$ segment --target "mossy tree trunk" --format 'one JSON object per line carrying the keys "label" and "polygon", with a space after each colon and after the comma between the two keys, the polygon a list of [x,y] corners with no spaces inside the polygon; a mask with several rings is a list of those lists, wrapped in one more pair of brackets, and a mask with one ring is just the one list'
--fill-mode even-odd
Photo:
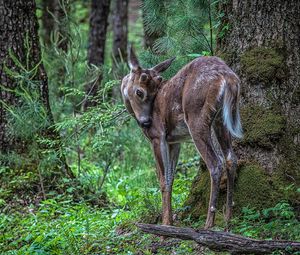
{"label": "mossy tree trunk", "polygon": [[[273,1],[242,1],[230,0],[220,5],[220,12],[224,14],[217,42],[217,55],[224,59],[227,63],[241,78],[242,95],[241,112],[244,134],[244,139],[235,142],[235,150],[239,156],[240,164],[236,180],[235,199],[237,209],[246,206],[261,208],[267,206],[271,206],[283,199],[289,199],[296,207],[299,202],[295,189],[300,183],[300,138],[299,134],[300,126],[300,40],[300,2],[296,0],[288,1],[277,0]],[[209,182],[208,173],[204,171],[202,175],[198,176],[194,181],[190,196],[186,204],[191,206],[189,212],[193,212],[194,216],[198,216],[200,211],[205,213],[209,191]],[[224,197],[221,196],[220,203],[224,202]],[[285,188],[292,183],[289,190]]]}
{"label": "mossy tree trunk", "polygon": [[[12,1],[0,0],[0,107],[0,166],[7,165],[14,169],[20,169],[24,170],[29,169],[33,170],[42,165],[40,156],[44,153],[49,156],[47,152],[51,150],[57,157],[55,161],[55,170],[62,174],[68,171],[64,157],[59,153],[60,143],[60,139],[59,135],[53,127],[54,121],[50,107],[48,89],[48,79],[41,58],[41,51],[38,33],[38,23],[36,15],[36,6],[34,0],[20,0]],[[44,139],[44,143],[40,141]],[[19,157],[16,161],[16,156]]]}

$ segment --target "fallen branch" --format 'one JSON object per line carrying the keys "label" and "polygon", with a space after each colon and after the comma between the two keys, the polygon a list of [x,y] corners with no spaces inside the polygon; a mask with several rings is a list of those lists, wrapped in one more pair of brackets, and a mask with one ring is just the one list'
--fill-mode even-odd
{"label": "fallen branch", "polygon": [[191,228],[185,228],[162,225],[144,224],[137,223],[136,225],[143,231],[149,233],[157,235],[177,238],[185,240],[192,240],[214,251],[228,251],[234,254],[266,254],[271,253],[277,250],[281,250],[285,251],[290,254],[297,251],[300,251],[300,242],[290,241],[257,240],[245,237],[227,232],[207,230],[195,230]]}

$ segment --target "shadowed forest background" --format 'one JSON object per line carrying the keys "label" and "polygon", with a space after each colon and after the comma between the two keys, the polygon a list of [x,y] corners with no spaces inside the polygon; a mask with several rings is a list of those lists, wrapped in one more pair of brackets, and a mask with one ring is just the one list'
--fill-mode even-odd
{"label": "shadowed forest background", "polygon": [[[187,63],[199,56],[217,56],[223,59],[241,78],[241,115],[244,134],[243,139],[234,141],[234,148],[239,158],[234,197],[234,218],[231,224],[231,232],[258,239],[289,240],[300,241],[299,211],[300,207],[300,139],[299,135],[300,125],[300,1],[252,1],[218,0],[214,1],[126,0],[0,0],[0,254],[218,254],[191,242],[171,239],[162,242],[158,237],[142,233],[134,224],[138,222],[159,224],[161,220],[161,198],[155,171],[155,164],[149,143],[140,130],[136,122],[125,110],[120,93],[121,79],[130,71],[127,64],[127,47],[133,43],[142,66],[147,68],[176,55],[176,60],[162,76],[167,80]],[[210,184],[209,175],[192,143],[186,143],[182,148],[173,189],[173,204],[176,226],[203,227],[207,212]],[[221,187],[216,230],[224,230],[223,209],[226,192],[225,187]]]}

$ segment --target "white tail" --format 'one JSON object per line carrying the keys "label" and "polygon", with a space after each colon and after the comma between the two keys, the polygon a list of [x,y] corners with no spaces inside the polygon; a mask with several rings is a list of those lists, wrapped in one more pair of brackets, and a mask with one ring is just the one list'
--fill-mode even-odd
{"label": "white tail", "polygon": [[235,85],[227,84],[226,82],[226,85],[223,104],[223,120],[226,127],[231,134],[233,136],[237,138],[242,138],[243,134],[242,129],[240,118],[239,107],[239,100],[240,88],[239,84],[233,84]]}

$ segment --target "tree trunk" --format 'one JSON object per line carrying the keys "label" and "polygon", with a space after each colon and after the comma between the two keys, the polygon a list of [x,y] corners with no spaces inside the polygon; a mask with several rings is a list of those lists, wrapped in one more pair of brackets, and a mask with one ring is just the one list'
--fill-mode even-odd
{"label": "tree trunk", "polygon": [[69,0],[43,0],[42,5],[43,10],[42,19],[42,25],[44,30],[43,37],[45,45],[49,46],[51,43],[51,35],[56,33],[57,47],[67,52],[68,44],[68,33],[66,23],[66,13],[69,7]]}
{"label": "tree trunk", "polygon": [[127,41],[128,35],[128,4],[129,0],[115,0],[114,4],[113,25],[113,51],[114,63],[117,62],[117,63],[121,61],[122,60],[126,61],[127,57]]}
{"label": "tree trunk", "polygon": [[[128,72],[127,67],[127,54],[128,32],[128,4],[129,0],[114,0],[113,7],[114,12],[113,13],[113,51],[112,55],[113,61],[113,74],[114,78],[119,80],[123,78]],[[112,87],[111,96],[114,100],[120,99],[121,97],[119,86]]]}
{"label": "tree trunk", "polygon": [[[296,0],[288,1],[277,0],[273,1],[251,1],[231,0],[220,4],[220,12],[224,14],[221,23],[217,44],[218,55],[226,61],[240,77],[242,90],[241,114],[244,131],[244,139],[235,142],[235,150],[238,155],[240,162],[236,183],[234,199],[237,209],[246,206],[261,208],[273,205],[283,199],[287,199],[296,206],[299,206],[299,199],[296,193],[296,188],[300,183],[300,137],[299,133],[300,127],[300,117],[299,113],[300,107],[300,50],[300,2]],[[192,205],[190,212],[194,212],[195,217],[206,210],[209,188],[209,178],[207,172],[203,172],[194,182],[187,205]],[[282,190],[290,184],[295,184],[288,190],[282,193]],[[224,194],[220,198],[220,203],[224,202]]]}
{"label": "tree trunk", "polygon": [[[92,0],[91,10],[90,15],[90,31],[89,35],[88,58],[88,65],[94,65],[99,67],[104,64],[104,54],[105,48],[106,34],[108,23],[109,10],[110,4],[110,0]],[[102,75],[100,75],[96,82],[86,85],[86,99],[83,106],[85,110],[90,106],[95,106],[96,104],[95,97],[98,91],[98,89],[102,79]]]}
{"label": "tree trunk", "polygon": [[[14,164],[14,162],[9,162],[7,155],[13,153],[25,156],[26,160],[25,164],[32,164],[29,154],[33,142],[30,138],[26,140],[23,136],[18,136],[9,124],[9,119],[16,117],[11,115],[11,111],[26,104],[24,97],[22,97],[20,92],[26,91],[26,95],[32,96],[37,95],[38,104],[42,106],[41,112],[45,114],[42,127],[38,132],[39,137],[43,138],[52,139],[52,145],[38,144],[42,150],[46,149],[57,150],[60,142],[59,135],[52,127],[54,122],[49,102],[48,87],[48,79],[43,65],[41,62],[41,52],[38,33],[38,23],[36,15],[36,6],[34,0],[20,0],[12,1],[0,0],[0,85],[0,142],[1,164]],[[58,165],[67,171],[64,158],[60,156]],[[22,124],[25,128],[30,129],[34,120],[27,120]],[[26,170],[26,165],[21,167]],[[40,162],[35,162],[37,166]]]}
{"label": "tree trunk", "polygon": [[51,34],[53,33],[55,25],[55,22],[52,15],[55,15],[55,5],[56,1],[50,0],[46,0],[42,1],[42,26],[44,31],[43,32],[43,38],[45,45],[49,46],[51,43]]}
{"label": "tree trunk", "polygon": [[228,251],[232,254],[270,254],[275,251],[285,251],[289,250],[289,253],[300,251],[300,242],[292,241],[284,241],[262,240],[257,240],[226,232],[219,231],[203,230],[196,230],[189,228],[176,227],[163,225],[143,224],[136,224],[142,231],[153,234],[163,236],[183,239],[184,240],[192,240],[203,246],[207,247],[214,251]]}

